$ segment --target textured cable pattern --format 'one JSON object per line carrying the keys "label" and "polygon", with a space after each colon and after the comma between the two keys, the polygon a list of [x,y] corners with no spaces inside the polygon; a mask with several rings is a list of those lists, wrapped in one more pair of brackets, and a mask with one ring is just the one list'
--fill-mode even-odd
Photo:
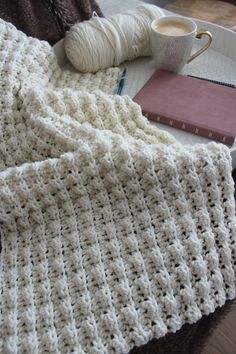
{"label": "textured cable pattern", "polygon": [[14,26],[5,22],[0,19],[0,78],[1,82],[0,91],[1,99],[0,103],[1,115],[0,138],[0,171],[6,166],[11,166],[18,165],[26,161],[41,160],[49,155],[48,151],[44,154],[40,154],[30,145],[28,136],[33,134],[30,124],[25,118],[21,111],[23,98],[21,91],[25,91],[27,86],[33,86],[39,89],[43,87],[53,87],[55,89],[61,85],[83,91],[99,89],[112,94],[117,84],[117,79],[119,72],[119,68],[112,68],[94,75],[70,73],[69,71],[63,71],[58,67],[56,58],[50,45],[46,42],[40,41],[34,38],[29,38],[21,32],[16,30]]}
{"label": "textured cable pattern", "polygon": [[100,130],[108,130],[123,136],[144,140],[148,144],[159,143],[163,143],[167,145],[177,144],[176,140],[167,132],[156,129],[149,125],[147,119],[142,115],[141,108],[131,100],[128,96],[108,95],[101,91],[93,91],[93,93],[75,91],[70,89],[61,89],[60,91],[53,89],[35,90],[35,88],[27,87],[25,92],[23,89],[24,101],[22,105],[22,113],[30,121],[34,121],[38,122],[40,119],[53,127],[55,127],[68,137],[70,136],[75,140],[81,139],[81,125],[88,125]]}
{"label": "textured cable pattern", "polygon": [[[96,101],[100,102],[99,116],[93,115],[93,119],[89,122],[95,126],[99,120],[100,124],[108,110],[106,103],[112,108],[112,112],[106,119],[106,129],[113,128],[114,124],[112,114],[116,115],[116,125],[119,119],[123,121],[122,134],[136,135],[135,128],[139,127],[139,135],[148,142],[155,142],[153,136],[168,144],[176,141],[170,134],[156,130],[149,125],[146,118],[142,116],[141,109],[127,97],[123,99],[115,96],[106,97],[103,93],[98,94],[96,99],[87,93],[96,90],[100,90],[104,93],[113,94],[116,87],[120,68],[111,68],[92,74],[73,73],[68,70],[61,70],[57,64],[56,58],[51,47],[47,43],[33,38],[29,38],[12,25],[0,20],[0,78],[1,82],[0,91],[1,99],[0,104],[1,114],[0,137],[0,170],[12,166],[19,165],[27,161],[36,161],[45,159],[49,156],[58,157],[62,152],[75,150],[63,133],[59,134],[49,143],[50,133],[56,127],[48,127],[25,116],[24,106],[27,100],[29,112],[31,105],[29,96],[33,90],[35,97],[42,95],[45,90],[51,91],[51,98],[55,98],[58,103],[57,111],[69,101],[70,109],[67,116],[77,108],[76,119],[81,123],[88,119],[91,110],[96,111]],[[77,100],[84,101],[83,108],[78,107]],[[58,101],[65,98],[65,103]],[[49,118],[51,112],[48,110]]]}
{"label": "textured cable pattern", "polygon": [[[236,260],[236,228],[233,180],[231,176],[231,162],[228,147],[214,143],[184,148],[169,135],[149,125],[138,107],[129,98],[109,95],[109,87],[113,89],[119,69],[107,69],[107,75],[111,78],[105,82],[106,71],[93,76],[73,75],[59,69],[48,45],[37,40],[33,42],[9,25],[0,20],[2,40],[0,54],[4,60],[0,70],[2,105],[1,125],[0,220],[2,241],[0,299],[1,317],[0,327],[1,353],[73,353],[93,354],[128,353],[131,348],[179,329],[183,324],[196,322],[202,315],[210,313],[236,295],[235,282]],[[30,66],[27,61],[33,51],[38,53]],[[92,92],[92,80],[96,91]],[[13,58],[14,48],[17,54]]]}
{"label": "textured cable pattern", "polygon": [[[228,152],[213,144],[203,151],[199,148],[191,152],[191,156],[182,149],[177,153],[164,146],[150,147],[120,138],[118,145],[116,136],[105,139],[105,135],[96,134],[96,144],[90,148],[82,143],[76,153],[70,153],[59,158],[7,170],[2,173],[0,190],[3,209],[1,220],[3,227],[3,286],[2,303],[4,322],[2,329],[6,352],[13,353],[26,351],[34,353],[38,352],[125,353],[135,345],[141,345],[153,337],[163,336],[167,331],[176,331],[186,322],[195,322],[204,314],[208,314],[227,300],[235,297],[235,220],[233,199],[226,200],[229,215],[225,218],[212,219],[213,205],[220,215],[219,197],[222,201],[227,197],[223,188],[214,196],[205,189],[205,179],[196,178],[202,173],[202,165],[208,164],[210,171],[214,160],[214,173],[221,165],[227,168]],[[191,178],[198,184],[197,192],[185,193]],[[221,185],[222,175],[216,173],[213,186]],[[233,191],[232,180],[227,180],[227,189]]]}

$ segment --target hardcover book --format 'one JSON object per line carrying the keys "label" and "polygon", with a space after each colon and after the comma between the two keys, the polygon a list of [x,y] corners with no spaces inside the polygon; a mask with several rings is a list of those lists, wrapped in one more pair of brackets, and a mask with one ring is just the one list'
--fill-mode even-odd
{"label": "hardcover book", "polygon": [[155,121],[177,128],[224,143],[228,145],[232,145],[236,135],[236,89],[210,82],[162,70],[158,70],[152,76],[135,97],[134,101],[138,103],[141,107],[144,115],[149,119]]}

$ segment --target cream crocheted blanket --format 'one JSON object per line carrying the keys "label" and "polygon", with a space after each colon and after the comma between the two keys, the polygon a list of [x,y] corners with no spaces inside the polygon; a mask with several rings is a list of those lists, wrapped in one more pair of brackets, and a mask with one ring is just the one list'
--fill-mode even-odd
{"label": "cream crocheted blanket", "polygon": [[142,115],[140,108],[127,97],[112,95],[120,71],[116,67],[93,75],[73,73],[59,69],[52,49],[48,44],[25,36],[11,25],[1,21],[0,28],[1,131],[0,142],[1,169],[0,176],[0,216],[2,241],[1,264],[1,353],[127,353],[132,347],[177,330],[186,322],[192,323],[235,297],[236,243],[236,225],[229,149],[222,145],[213,143],[204,146],[183,147],[170,135],[151,126]]}

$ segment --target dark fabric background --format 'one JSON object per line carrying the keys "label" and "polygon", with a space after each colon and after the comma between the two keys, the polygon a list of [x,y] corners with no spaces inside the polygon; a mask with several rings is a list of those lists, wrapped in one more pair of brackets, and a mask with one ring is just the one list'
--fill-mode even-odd
{"label": "dark fabric background", "polygon": [[90,19],[94,10],[99,16],[103,15],[96,1],[94,0],[25,0],[0,0],[0,17],[6,21],[10,22],[15,25],[17,29],[21,30],[29,36],[35,37],[39,39],[48,41],[52,45],[65,36],[65,33],[70,27],[74,23]]}
{"label": "dark fabric background", "polygon": [[[235,301],[227,301],[225,305],[221,308],[219,308],[213,313],[207,316],[205,315],[197,322],[194,324],[186,324],[179,330],[175,333],[170,333],[163,337],[159,339],[154,339],[145,345],[138,347],[133,348],[128,354],[202,354],[225,354],[221,352],[205,352],[204,348],[208,343],[209,338],[214,332],[217,326],[222,323],[229,312],[235,308]],[[229,353],[234,354],[236,353],[236,347],[235,352]]]}

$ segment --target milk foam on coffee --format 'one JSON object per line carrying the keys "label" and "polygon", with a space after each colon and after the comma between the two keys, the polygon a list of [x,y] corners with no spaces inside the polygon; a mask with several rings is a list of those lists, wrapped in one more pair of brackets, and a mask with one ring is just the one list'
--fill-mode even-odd
{"label": "milk foam on coffee", "polygon": [[162,33],[166,35],[175,36],[179,36],[184,35],[191,32],[192,30],[190,26],[183,22],[171,20],[166,20],[168,21],[162,21],[157,24],[155,28],[159,33]]}

